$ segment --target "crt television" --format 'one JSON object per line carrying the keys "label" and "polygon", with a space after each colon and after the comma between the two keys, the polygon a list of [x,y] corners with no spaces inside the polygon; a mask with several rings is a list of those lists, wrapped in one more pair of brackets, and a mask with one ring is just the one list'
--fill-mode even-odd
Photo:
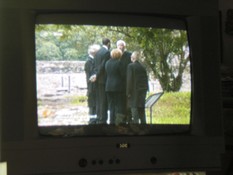
{"label": "crt television", "polygon": [[[103,174],[116,173],[151,173],[164,171],[188,171],[192,170],[199,171],[215,170],[221,167],[221,154],[224,150],[222,122],[221,117],[220,76],[219,72],[220,58],[218,10],[218,1],[180,0],[164,0],[150,1],[127,0],[121,3],[114,1],[73,0],[56,2],[51,0],[45,1],[10,1],[1,1],[1,70],[1,133],[1,161],[7,161],[8,175],[45,174],[92,174],[99,173]],[[80,124],[70,125],[44,125],[39,123],[39,110],[38,91],[37,56],[36,50],[38,46],[36,32],[38,27],[45,28],[49,25],[58,26],[63,25],[67,27],[81,25],[97,26],[156,28],[180,30],[185,31],[188,43],[190,86],[189,111],[189,120],[184,124],[177,123],[173,124],[163,124],[149,123],[145,125],[132,125],[126,124],[121,126]],[[164,93],[158,101],[162,100]]]}

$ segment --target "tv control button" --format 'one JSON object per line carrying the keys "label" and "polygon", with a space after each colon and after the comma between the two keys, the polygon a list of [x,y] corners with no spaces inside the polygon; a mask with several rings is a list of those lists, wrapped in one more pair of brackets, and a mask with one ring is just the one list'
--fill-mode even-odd
{"label": "tv control button", "polygon": [[151,161],[152,164],[156,164],[157,162],[157,158],[155,157],[151,157],[150,161]]}
{"label": "tv control button", "polygon": [[79,166],[82,167],[86,167],[88,163],[86,159],[82,158],[84,159],[80,159],[79,162]]}
{"label": "tv control button", "polygon": [[99,160],[99,164],[102,165],[103,165],[104,161],[103,160]]}
{"label": "tv control button", "polygon": [[92,163],[94,165],[96,165],[97,161],[96,163],[96,160],[93,160]]}
{"label": "tv control button", "polygon": [[109,164],[113,164],[114,163],[113,159],[110,159],[109,162]]}
{"label": "tv control button", "polygon": [[117,159],[115,160],[116,164],[120,164],[120,159]]}

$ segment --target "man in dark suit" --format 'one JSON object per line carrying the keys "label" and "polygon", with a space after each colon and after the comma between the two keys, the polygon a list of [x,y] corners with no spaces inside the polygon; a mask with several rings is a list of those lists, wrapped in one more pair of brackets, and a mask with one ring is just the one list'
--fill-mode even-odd
{"label": "man in dark suit", "polygon": [[126,79],[127,67],[131,62],[131,55],[132,53],[126,50],[126,45],[125,41],[121,40],[118,40],[116,44],[118,49],[120,49],[122,51],[122,55],[120,60],[121,66],[121,72],[123,76],[122,77],[122,86],[124,87],[123,92],[124,96],[123,94],[122,99],[123,97],[122,101],[123,113],[125,116],[125,122],[129,123],[131,121],[132,117],[131,113],[130,108],[127,107],[127,103],[126,90]]}
{"label": "man in dark suit", "polygon": [[146,70],[140,63],[138,60],[139,60],[140,54],[139,52],[133,52],[131,56],[132,63],[129,64],[127,70],[127,94],[129,107],[131,108],[132,116],[133,118],[132,123],[138,124],[136,123],[146,124],[145,105],[146,94],[149,88],[148,87],[148,78]]}
{"label": "man in dark suit", "polygon": [[96,112],[96,91],[95,82],[91,82],[90,79],[90,78],[94,73],[94,57],[96,53],[100,48],[100,46],[96,44],[92,44],[94,45],[89,46],[88,51],[88,56],[84,66],[84,68],[86,76],[87,89],[88,105],[89,109],[90,121],[88,122],[92,123],[93,119],[95,118]]}
{"label": "man in dark suit", "polygon": [[108,111],[107,98],[105,90],[106,77],[105,66],[106,62],[110,59],[110,51],[109,51],[111,44],[110,40],[108,38],[104,38],[102,41],[102,45],[103,44],[100,50],[96,53],[95,58],[95,65],[94,67],[95,73],[96,74],[91,77],[91,81],[96,82],[96,101],[97,123],[100,124],[106,124],[107,122],[108,117],[107,112]]}

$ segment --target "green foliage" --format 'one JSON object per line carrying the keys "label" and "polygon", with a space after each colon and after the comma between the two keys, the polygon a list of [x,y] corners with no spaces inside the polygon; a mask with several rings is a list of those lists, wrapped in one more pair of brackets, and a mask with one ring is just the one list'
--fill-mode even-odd
{"label": "green foliage", "polygon": [[38,59],[39,60],[61,60],[61,53],[59,49],[54,43],[48,42],[44,42],[42,46],[37,49],[36,55]]}
{"label": "green foliage", "polygon": [[181,30],[159,29],[152,29],[148,30],[144,29],[140,29],[143,35],[138,35],[135,39],[140,45],[143,50],[143,54],[145,58],[144,61],[147,66],[151,69],[156,79],[158,79],[164,91],[168,92],[173,91],[179,91],[181,87],[182,83],[182,76],[185,69],[189,61],[189,56],[187,55],[188,45],[187,37],[186,32]]}
{"label": "green foliage", "polygon": [[72,96],[71,99],[71,101],[70,101],[72,105],[77,105],[86,106],[87,104],[86,105],[87,101],[87,96]]}
{"label": "green foliage", "polygon": [[[152,116],[152,123],[155,124],[189,124],[190,122],[191,101],[190,92],[170,92],[168,93],[164,93],[159,100],[153,107]],[[149,115],[149,111],[147,109],[147,121],[150,121]]]}
{"label": "green foliage", "polygon": [[76,60],[78,55],[78,53],[77,49],[71,48],[70,49],[66,49],[64,55],[65,58],[69,60]]}
{"label": "green foliage", "polygon": [[106,37],[110,39],[112,44],[112,48],[116,47],[115,43],[120,39],[126,40],[127,46],[127,50],[132,51],[138,50],[142,52],[142,61],[146,66],[148,71],[154,78],[158,79],[164,92],[168,92],[179,91],[182,85],[182,77],[185,70],[189,66],[188,43],[186,31],[156,28],[146,27],[148,28],[136,27],[96,26],[85,25],[36,25],[36,56],[37,60],[85,60],[87,53],[88,45],[97,44],[101,45],[102,39]]}

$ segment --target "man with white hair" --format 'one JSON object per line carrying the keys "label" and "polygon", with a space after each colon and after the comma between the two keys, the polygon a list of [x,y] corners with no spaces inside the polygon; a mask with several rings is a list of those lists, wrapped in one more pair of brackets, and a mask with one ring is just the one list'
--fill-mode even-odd
{"label": "man with white hair", "polygon": [[86,76],[87,89],[88,105],[89,109],[90,121],[91,122],[96,114],[96,91],[95,82],[92,82],[90,79],[91,77],[94,73],[94,57],[97,52],[100,48],[100,46],[96,44],[92,44],[94,45],[90,45],[88,49],[88,56],[86,61],[85,64],[84,68]]}
{"label": "man with white hair", "polygon": [[127,70],[127,94],[129,107],[131,108],[132,116],[133,116],[132,123],[137,124],[146,124],[145,105],[146,94],[149,88],[148,83],[148,77],[147,72],[144,66],[139,62],[140,54],[140,53],[136,51],[132,53],[131,57],[132,63],[129,64]]}
{"label": "man with white hair", "polygon": [[126,45],[125,41],[121,40],[118,40],[116,44],[118,49],[120,49],[122,52],[122,56],[120,60],[121,67],[121,71],[123,76],[123,86],[125,87],[123,93],[123,100],[121,100],[125,103],[121,105],[125,106],[124,107],[123,112],[125,116],[125,120],[124,122],[130,123],[132,118],[130,109],[128,108],[127,107],[126,87],[126,81],[127,67],[129,63],[130,65],[131,61],[131,52],[127,51],[126,49]]}

